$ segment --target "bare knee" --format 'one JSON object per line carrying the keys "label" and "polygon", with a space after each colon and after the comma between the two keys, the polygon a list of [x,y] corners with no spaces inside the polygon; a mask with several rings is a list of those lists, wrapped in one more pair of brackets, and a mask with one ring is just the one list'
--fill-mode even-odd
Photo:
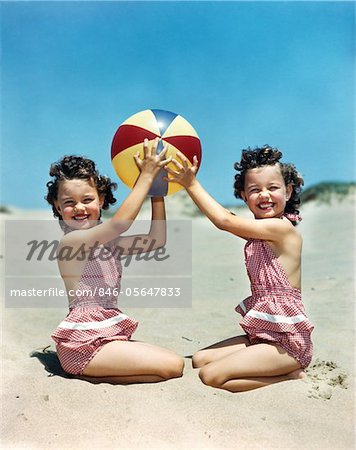
{"label": "bare knee", "polygon": [[208,365],[204,365],[200,370],[199,373],[199,377],[200,379],[205,385],[213,387],[220,388],[222,384],[221,376],[214,370]]}
{"label": "bare knee", "polygon": [[202,367],[208,363],[209,361],[204,351],[199,351],[193,355],[192,360],[192,364],[193,368],[198,368]]}
{"label": "bare knee", "polygon": [[165,379],[178,378],[182,376],[183,375],[184,363],[184,359],[177,355],[173,355],[175,356],[170,357],[168,361],[165,361],[161,370],[160,371],[160,376],[161,376]]}

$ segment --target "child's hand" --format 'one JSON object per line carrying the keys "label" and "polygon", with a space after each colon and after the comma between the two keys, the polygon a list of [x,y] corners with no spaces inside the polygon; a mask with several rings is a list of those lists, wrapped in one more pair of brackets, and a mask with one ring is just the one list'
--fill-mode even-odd
{"label": "child's hand", "polygon": [[181,152],[177,151],[176,155],[180,159],[181,163],[175,159],[172,159],[172,163],[176,166],[177,170],[175,171],[166,166],[163,168],[172,176],[165,178],[170,182],[176,182],[186,188],[188,188],[193,182],[198,169],[198,160],[196,156],[193,157],[193,165],[189,168],[188,160]]}
{"label": "child's hand", "polygon": [[164,160],[168,148],[168,144],[165,145],[161,153],[157,154],[157,147],[160,139],[156,138],[153,143],[149,148],[148,139],[145,139],[143,145],[144,155],[143,159],[140,159],[139,154],[141,152],[137,152],[134,156],[135,161],[137,166],[141,173],[151,174],[154,178],[162,167],[172,161],[172,156]]}

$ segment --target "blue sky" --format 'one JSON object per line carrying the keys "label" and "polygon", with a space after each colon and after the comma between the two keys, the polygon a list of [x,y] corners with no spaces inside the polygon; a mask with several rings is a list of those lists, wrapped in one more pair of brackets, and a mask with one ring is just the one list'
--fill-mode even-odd
{"label": "blue sky", "polygon": [[101,171],[119,182],[118,200],[127,195],[128,190],[117,178],[111,164],[110,149],[112,138],[120,123],[135,112],[150,108],[166,109],[181,114],[195,127],[202,141],[203,161],[198,177],[207,190],[219,201],[226,204],[234,204],[233,190],[234,162],[239,159],[243,147],[269,144],[281,148],[285,161],[294,162],[305,178],[307,186],[326,180],[350,181],[354,179],[354,47],[355,30],[353,2],[1,2],[2,37],[2,84],[1,203],[26,208],[48,208],[43,198],[50,164],[65,154],[82,154],[94,159]]}

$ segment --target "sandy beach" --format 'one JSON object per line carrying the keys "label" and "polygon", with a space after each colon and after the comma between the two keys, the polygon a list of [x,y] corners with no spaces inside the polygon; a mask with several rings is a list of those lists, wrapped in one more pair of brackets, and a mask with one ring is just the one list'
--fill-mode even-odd
{"label": "sandy beach", "polygon": [[[314,325],[314,357],[305,380],[284,382],[250,392],[235,394],[207,387],[201,383],[196,370],[192,369],[190,356],[197,350],[220,340],[243,333],[238,323],[240,318],[233,308],[250,293],[243,260],[243,241],[216,229],[203,217],[193,217],[193,303],[191,308],[125,308],[124,312],[141,322],[134,338],[170,348],[185,356],[184,377],[163,383],[126,385],[95,384],[65,376],[60,370],[50,335],[67,313],[67,308],[7,308],[2,297],[2,418],[1,447],[8,449],[107,449],[276,449],[354,449],[354,364],[353,247],[354,211],[352,199],[325,205],[309,202],[302,210],[303,220],[299,227],[304,239],[303,266],[303,299],[310,318]],[[1,220],[40,218],[34,211],[15,211],[10,214],[1,214]],[[179,210],[168,200],[168,216],[185,217],[184,207]],[[1,253],[2,275],[6,255],[3,247]],[[41,219],[50,218],[50,212],[41,212]]]}

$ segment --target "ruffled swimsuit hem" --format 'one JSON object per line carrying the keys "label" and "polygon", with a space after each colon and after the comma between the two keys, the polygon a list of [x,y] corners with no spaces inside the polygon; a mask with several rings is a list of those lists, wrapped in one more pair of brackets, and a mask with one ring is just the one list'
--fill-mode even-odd
{"label": "ruffled swimsuit hem", "polygon": [[67,316],[59,325],[53,333],[51,337],[55,341],[57,353],[62,367],[67,373],[74,375],[82,375],[84,369],[102,347],[106,344],[115,340],[128,341],[138,326],[138,322],[123,314],[119,309],[115,308],[106,309],[99,306],[93,306],[91,307],[77,307],[70,310]]}
{"label": "ruffled swimsuit hem", "polygon": [[311,339],[310,333],[302,333],[294,339],[292,335],[288,335],[288,333],[283,333],[277,334],[265,332],[257,333],[252,336],[245,330],[246,333],[251,345],[265,343],[274,344],[279,346],[282,348],[299,363],[302,369],[307,368],[311,362],[313,345]]}
{"label": "ruffled swimsuit hem", "polygon": [[[79,356],[73,349],[67,347],[66,342],[60,342],[56,343],[56,347],[57,353],[61,363],[63,370],[69,374],[78,376],[82,375],[85,368],[97,354],[106,344],[117,340],[126,341],[130,341],[130,336],[122,335],[124,336],[114,336],[106,338],[97,338],[96,342],[91,342],[83,343],[87,348],[89,352],[82,351]],[[69,354],[72,354],[77,360],[77,364],[69,363],[71,364],[66,363]],[[64,352],[66,353],[64,357],[59,356]]]}

